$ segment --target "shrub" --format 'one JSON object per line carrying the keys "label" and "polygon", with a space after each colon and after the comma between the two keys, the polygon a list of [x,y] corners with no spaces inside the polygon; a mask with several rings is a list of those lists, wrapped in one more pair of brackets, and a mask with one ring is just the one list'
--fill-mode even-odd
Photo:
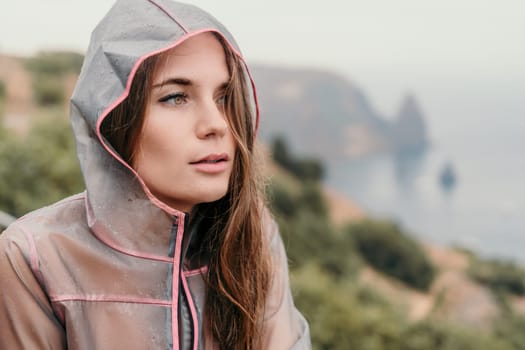
{"label": "shrub", "polygon": [[273,181],[268,187],[266,192],[268,197],[270,207],[272,210],[272,212],[284,218],[291,218],[296,214],[297,210],[297,200],[289,190],[283,184],[278,181]]}
{"label": "shrub", "polygon": [[268,188],[270,206],[278,222],[292,268],[298,268],[310,262],[316,262],[324,271],[337,278],[354,274],[357,269],[357,261],[353,242],[337,232],[328,218],[326,206],[318,184],[311,182],[306,182],[299,186],[293,191],[275,178]]}
{"label": "shrub", "polygon": [[288,146],[285,140],[282,136],[274,138],[272,145],[272,156],[275,162],[284,168],[289,170],[292,162],[291,156],[289,152]]}
{"label": "shrub", "polygon": [[376,269],[388,275],[398,279],[411,286],[417,289],[424,290],[428,290],[432,282],[435,275],[435,269],[418,243],[403,233],[398,226],[390,222],[366,220],[362,222],[348,226],[347,231],[354,241],[357,249],[365,260]]}
{"label": "shrub", "polygon": [[341,276],[347,273],[349,260],[351,256],[352,247],[345,247],[342,243],[340,237],[333,230],[331,226],[326,220],[312,215],[304,211],[300,211],[293,219],[278,219],[279,225],[287,251],[288,257],[292,267],[299,267],[310,262],[315,262],[321,266],[325,271],[335,276]]}
{"label": "shrub", "polygon": [[324,218],[328,218],[328,208],[326,203],[323,197],[319,184],[312,181],[308,181],[303,183],[301,193],[298,199],[300,207],[316,215],[320,216]]}
{"label": "shrub", "polygon": [[276,137],[272,144],[272,155],[274,160],[281,166],[290,172],[297,178],[302,181],[312,181],[317,182],[323,179],[324,173],[324,167],[318,159],[310,158],[298,158],[293,156],[289,151],[288,145],[283,137]]}
{"label": "shrub", "polygon": [[33,83],[34,92],[35,98],[37,104],[43,106],[58,105],[64,102],[65,96],[64,87],[61,81],[55,77],[48,76],[46,75],[42,75],[36,79]]}
{"label": "shrub", "polygon": [[302,182],[297,186],[291,186],[285,182],[274,178],[268,185],[266,190],[270,207],[274,213],[278,216],[286,218],[291,218],[297,215],[301,211],[307,212],[312,216],[319,217],[326,221],[328,220],[328,208],[322,194],[322,189],[318,183],[311,181]]}
{"label": "shrub", "polygon": [[79,74],[82,63],[84,57],[80,54],[68,52],[42,52],[37,55],[26,60],[26,66],[33,76],[33,87],[35,100],[38,105],[44,106],[57,105],[63,103],[64,99],[64,90],[63,79],[66,74]]}
{"label": "shrub", "polygon": [[525,349],[525,334],[523,331],[525,328],[525,315],[514,316],[516,315],[508,315],[504,317],[496,323],[495,322],[494,333],[495,337],[506,341],[514,349],[518,350]]}
{"label": "shrub", "polygon": [[84,57],[80,54],[72,52],[50,51],[43,51],[32,57],[27,59],[26,66],[32,73],[39,75],[62,76],[68,73],[78,74],[80,71]]}
{"label": "shrub", "polygon": [[6,86],[4,82],[5,81],[0,80],[0,101],[1,101],[5,100],[6,94]]}
{"label": "shrub", "polygon": [[487,286],[496,292],[507,292],[512,294],[521,296],[525,295],[525,271],[521,268],[511,262],[496,260],[482,260],[473,258],[469,270],[469,275],[478,282]]}
{"label": "shrub", "polygon": [[73,138],[69,125],[65,118],[39,123],[33,128],[25,139],[17,139],[5,132],[0,139],[0,192],[0,209],[16,216],[20,216],[31,210],[44,206],[74,193],[81,191],[83,187],[83,181],[75,154]]}
{"label": "shrub", "polygon": [[441,322],[427,320],[408,326],[401,335],[400,341],[402,350],[425,350],[429,349],[452,350],[516,350],[522,348],[514,348],[504,339],[496,337],[488,332],[482,333]]}
{"label": "shrub", "polygon": [[[312,264],[308,264],[295,272],[292,278],[292,287],[296,304],[309,322],[313,349],[333,349],[402,350],[399,346],[399,336],[404,326],[404,322],[389,304],[378,296],[370,299],[368,291],[362,290],[353,283],[344,285],[335,282]],[[362,300],[363,295],[367,298]]]}
{"label": "shrub", "polygon": [[6,98],[6,88],[5,84],[1,79],[0,81],[0,124],[1,122],[1,118],[4,112],[4,105]]}
{"label": "shrub", "polygon": [[318,159],[310,158],[301,158],[296,160],[288,166],[290,170],[297,178],[304,180],[315,181],[321,181],[324,175],[324,171],[323,167],[321,163]]}

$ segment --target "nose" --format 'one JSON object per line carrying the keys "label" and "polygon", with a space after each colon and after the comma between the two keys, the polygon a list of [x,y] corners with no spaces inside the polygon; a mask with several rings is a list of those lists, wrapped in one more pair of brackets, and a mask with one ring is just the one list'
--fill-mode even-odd
{"label": "nose", "polygon": [[202,103],[202,107],[199,112],[198,121],[196,128],[197,136],[202,139],[214,137],[221,137],[225,135],[228,129],[228,125],[225,114],[223,106],[218,104],[213,100]]}

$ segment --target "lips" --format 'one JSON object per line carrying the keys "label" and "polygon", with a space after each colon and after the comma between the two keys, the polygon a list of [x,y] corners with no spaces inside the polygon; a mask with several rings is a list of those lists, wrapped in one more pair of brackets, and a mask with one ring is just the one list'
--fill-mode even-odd
{"label": "lips", "polygon": [[208,155],[205,157],[196,161],[190,162],[190,164],[212,164],[221,162],[226,161],[230,160],[229,159],[228,155],[225,153],[221,153],[223,154],[212,154]]}
{"label": "lips", "polygon": [[229,156],[225,153],[220,154],[211,154],[204,157],[196,161],[190,162],[190,164],[197,172],[206,174],[210,175],[222,173],[226,171],[229,167]]}

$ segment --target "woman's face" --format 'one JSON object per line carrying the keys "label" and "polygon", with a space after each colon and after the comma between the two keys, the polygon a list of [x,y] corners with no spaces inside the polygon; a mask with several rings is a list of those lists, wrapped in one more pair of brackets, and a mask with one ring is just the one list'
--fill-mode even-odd
{"label": "woman's face", "polygon": [[143,129],[139,137],[134,160],[132,165],[155,196],[173,208],[187,212],[196,204],[218,200],[227,193],[230,176],[232,171],[236,147],[224,113],[224,93],[230,77],[223,48],[214,35],[210,33],[203,33],[189,39],[168,52],[166,59],[160,61],[153,79],[153,85],[145,112]]}

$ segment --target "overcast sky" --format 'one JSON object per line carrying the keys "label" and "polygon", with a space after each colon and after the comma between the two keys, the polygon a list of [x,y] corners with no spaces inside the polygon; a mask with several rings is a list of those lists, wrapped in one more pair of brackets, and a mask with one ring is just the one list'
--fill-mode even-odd
{"label": "overcast sky", "polygon": [[[234,0],[189,0],[194,4],[206,9],[225,24],[235,36],[249,62],[261,62],[285,64],[292,67],[307,66],[324,68],[340,72],[364,85],[380,107],[391,111],[404,91],[423,89],[421,83],[434,79],[471,78],[518,79],[525,80],[525,0],[327,0],[321,1],[299,0],[270,0],[260,1]],[[16,54],[29,54],[42,49],[72,49],[83,52],[87,46],[91,30],[114,2],[109,0],[32,0],[16,1],[0,0],[0,52]]]}

